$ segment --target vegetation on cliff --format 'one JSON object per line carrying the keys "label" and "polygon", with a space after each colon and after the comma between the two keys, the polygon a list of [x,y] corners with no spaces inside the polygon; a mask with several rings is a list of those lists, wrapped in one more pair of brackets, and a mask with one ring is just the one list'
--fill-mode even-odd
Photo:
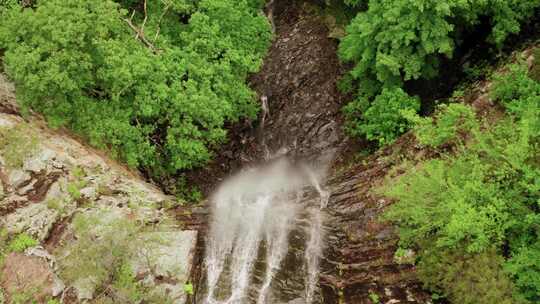
{"label": "vegetation on cliff", "polygon": [[[420,117],[421,99],[406,92],[408,81],[432,78],[439,74],[441,62],[451,59],[473,33],[497,49],[540,8],[540,0],[521,1],[395,0],[343,0],[356,14],[340,43],[339,56],[353,67],[340,85],[354,94],[354,100],[344,107],[349,134],[387,145],[411,128],[421,149],[439,157],[406,168],[406,172],[381,188],[381,194],[396,201],[385,213],[385,219],[397,225],[400,241],[398,252],[417,252],[414,260],[420,279],[437,299],[463,304],[514,303],[540,303],[540,48],[534,52],[537,61],[530,72],[523,63],[509,65],[503,72],[494,76],[491,97],[505,113],[495,118],[480,117],[471,106],[460,103],[440,104],[432,117]],[[110,0],[96,1],[74,0],[46,0],[34,1],[0,0],[0,53],[4,70],[16,84],[18,97],[24,108],[42,113],[53,127],[65,126],[83,136],[93,145],[107,150],[114,156],[158,178],[203,165],[211,158],[213,150],[226,139],[227,124],[256,117],[258,110],[255,94],[246,84],[246,77],[259,69],[271,38],[270,25],[261,12],[263,0]],[[145,300],[145,290],[126,269],[136,242],[135,233],[145,232],[120,220],[111,225],[98,243],[89,227],[98,226],[99,218],[76,216],[74,220],[76,237],[62,263],[65,281],[73,283],[83,274],[134,302]],[[19,130],[0,131],[0,149],[7,167],[19,168],[36,146],[33,134],[24,127]],[[7,253],[22,251],[38,242],[24,234],[9,237],[0,229],[0,262]],[[71,200],[78,202],[87,184],[74,172],[74,179],[66,188]],[[63,203],[54,199],[46,202],[47,208],[60,211]],[[180,178],[178,191],[188,195],[187,181]],[[378,294],[371,294],[371,302],[379,302]],[[199,193],[191,193],[195,200],[201,200]]]}
{"label": "vegetation on cliff", "polygon": [[402,247],[417,249],[419,254],[418,263],[420,277],[430,289],[450,299],[452,303],[538,303],[540,297],[540,83],[530,78],[527,69],[521,65],[511,65],[508,72],[494,76],[493,98],[506,108],[508,115],[494,124],[476,117],[471,107],[460,104],[451,104],[442,108],[435,118],[421,118],[408,116],[417,123],[414,131],[420,143],[431,146],[442,154],[441,158],[428,161],[408,170],[406,174],[384,187],[383,194],[398,201],[386,213],[386,218],[398,224]]}

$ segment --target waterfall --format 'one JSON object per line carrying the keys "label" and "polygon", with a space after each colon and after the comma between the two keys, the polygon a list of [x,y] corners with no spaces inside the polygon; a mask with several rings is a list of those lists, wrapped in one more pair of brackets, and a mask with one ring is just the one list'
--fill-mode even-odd
{"label": "waterfall", "polygon": [[[205,258],[206,276],[206,293],[202,303],[212,304],[277,303],[288,299],[277,299],[274,281],[279,274],[284,271],[303,276],[303,290],[297,290],[297,294],[306,304],[313,303],[318,289],[319,261],[323,247],[323,223],[324,219],[321,209],[325,207],[329,194],[322,189],[315,173],[307,165],[296,165],[283,157],[260,167],[246,170],[230,178],[221,185],[211,198],[212,214]],[[302,263],[293,263],[294,269],[282,269],[285,259],[295,254],[290,252],[290,240],[292,231],[297,231],[304,243],[303,248]],[[320,198],[317,204],[301,203],[304,189],[308,185],[316,190]],[[289,287],[293,290],[298,287]]]}

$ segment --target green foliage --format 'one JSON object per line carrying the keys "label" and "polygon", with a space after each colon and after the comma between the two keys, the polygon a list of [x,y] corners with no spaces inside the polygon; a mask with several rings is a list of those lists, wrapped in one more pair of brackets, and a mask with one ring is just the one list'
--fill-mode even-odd
{"label": "green foliage", "polygon": [[[223,127],[226,121],[235,121],[243,117],[253,117],[257,111],[254,94],[244,82],[248,74],[257,71],[268,46],[271,35],[267,21],[257,13],[252,1],[212,0],[188,1],[150,1],[143,37],[154,46],[147,46],[141,37],[136,38],[128,23],[130,16],[120,5],[112,1],[51,0],[40,1],[35,9],[14,9],[7,12],[0,22],[0,48],[6,48],[5,59],[6,71],[16,84],[19,98],[23,105],[43,113],[53,127],[64,125],[87,137],[91,144],[109,150],[132,166],[143,167],[155,176],[168,174],[202,164],[210,158],[212,148],[224,140],[226,133]],[[130,22],[137,27],[142,27],[144,13],[136,10]],[[136,6],[134,1],[119,1],[129,10]]]}
{"label": "green foliage", "polygon": [[418,98],[411,97],[405,93],[402,89],[398,88],[389,89],[385,88],[380,95],[377,96],[371,105],[364,99],[360,99],[347,105],[344,109],[345,114],[350,119],[347,128],[350,134],[357,135],[364,135],[370,140],[376,140],[382,145],[393,142],[397,137],[409,129],[410,124],[402,114],[404,110],[411,111],[415,113],[419,110],[420,106]]}
{"label": "green foliage", "polygon": [[5,13],[17,6],[19,3],[19,1],[17,0],[0,0],[0,16]]}
{"label": "green foliage", "polygon": [[[480,23],[481,18],[489,17],[493,28],[488,41],[500,47],[508,35],[519,32],[521,22],[525,21],[540,4],[540,0],[526,1],[508,1],[490,0],[474,1],[446,0],[442,1],[434,0],[421,1],[417,0],[369,0],[367,6],[367,10],[359,12],[347,28],[347,34],[341,41],[339,47],[339,55],[342,61],[355,63],[346,80],[339,85],[341,89],[350,90],[356,80],[358,86],[357,99],[345,107],[346,111],[355,115],[347,115],[351,125],[362,125],[361,111],[366,111],[370,102],[379,95],[384,88],[402,87],[405,81],[422,78],[428,79],[437,75],[440,57],[452,58],[455,47],[464,40],[464,36]],[[480,66],[468,69],[471,78],[477,78],[484,69]],[[361,135],[365,132],[353,132],[352,135]],[[347,1],[354,6],[359,1]]]}
{"label": "green foliage", "polygon": [[[448,106],[436,116],[434,125],[430,119],[420,119],[419,136],[434,146],[446,142],[457,134],[469,132],[469,139],[453,154],[423,163],[385,186],[382,193],[398,201],[386,212],[385,218],[397,224],[402,246],[415,248],[419,253],[419,267],[422,279],[430,288],[445,295],[456,303],[491,303],[497,299],[502,303],[538,302],[540,293],[540,268],[538,263],[540,235],[540,148],[540,107],[537,83],[527,78],[527,71],[513,65],[507,76],[499,75],[494,84],[494,95],[512,114],[481,132],[471,110],[464,106]],[[478,274],[490,276],[483,280],[478,279]],[[518,292],[513,294],[514,285]]]}
{"label": "green foliage", "polygon": [[500,102],[509,112],[518,116],[521,116],[532,108],[538,107],[540,104],[540,83],[532,79],[528,76],[528,72],[526,66],[522,64],[513,64],[508,67],[508,71],[494,76],[494,88],[491,93],[492,97]]}
{"label": "green foliage", "polygon": [[184,284],[184,285],[183,289],[186,294],[189,295],[193,295],[194,293],[193,285],[192,284],[188,282],[189,283]]}
{"label": "green foliage", "polygon": [[369,296],[370,301],[374,304],[376,304],[380,303],[380,299],[378,295],[375,293],[370,292],[368,296]]}
{"label": "green foliage", "polygon": [[444,296],[449,299],[451,303],[470,304],[489,304],[493,303],[508,304],[513,304],[522,303],[513,298],[514,288],[512,283],[504,271],[502,266],[505,260],[495,251],[491,249],[477,255],[473,255],[461,252],[452,252],[442,251],[435,249],[427,249],[422,254],[424,257],[417,267],[419,278],[424,282],[425,286],[436,292],[437,295]]}
{"label": "green foliage", "polygon": [[23,252],[28,248],[33,247],[39,244],[39,242],[27,234],[25,233],[21,233],[9,242],[8,247],[8,251],[17,252]]}
{"label": "green foliage", "polygon": [[37,304],[37,302],[34,298],[32,292],[28,291],[24,291],[20,292],[16,292],[11,296],[13,304],[26,304],[30,303],[33,304]]}
{"label": "green foliage", "polygon": [[[420,77],[433,77],[437,72],[439,54],[451,57],[456,44],[460,44],[458,38],[466,29],[479,23],[480,17],[487,16],[491,18],[493,26],[490,40],[499,46],[509,34],[518,32],[522,21],[532,14],[534,9],[540,5],[540,1],[499,1],[495,0],[473,1],[445,0],[446,1],[370,0],[367,11],[359,13],[347,29],[347,35],[341,42],[339,50],[340,58],[357,63],[350,74],[361,81],[363,88],[366,78],[387,85],[400,84],[402,80],[416,79]],[[365,89],[361,88],[364,94]]]}
{"label": "green foliage", "polygon": [[[537,235],[536,243],[528,244],[528,242],[515,250],[511,259],[508,263],[506,269],[514,279],[516,286],[520,288],[523,292],[523,296],[530,299],[539,299],[540,281],[540,242]],[[540,223],[540,219],[538,215],[534,216],[528,216],[526,219],[528,226],[538,227],[538,223]]]}
{"label": "green foliage", "polygon": [[116,272],[116,277],[113,283],[116,292],[120,294],[122,298],[126,299],[130,303],[137,303],[143,299],[143,296],[141,288],[136,280],[135,276],[131,267],[128,263],[123,263]]}
{"label": "green foliage", "polygon": [[6,163],[9,167],[16,168],[22,167],[24,160],[36,152],[39,146],[39,142],[35,133],[30,126],[24,123],[21,123],[11,128],[0,128],[0,151]]}
{"label": "green foliage", "polygon": [[197,186],[190,186],[184,176],[181,176],[177,179],[176,184],[172,190],[173,193],[175,193],[178,200],[180,202],[198,203],[202,201],[203,197],[202,193]]}
{"label": "green foliage", "polygon": [[480,128],[475,116],[474,110],[469,106],[458,103],[453,103],[448,105],[444,104],[440,106],[437,113],[434,118],[429,117],[423,118],[419,117],[416,113],[405,113],[405,117],[414,124],[414,131],[415,135],[421,144],[433,147],[438,147],[445,144],[456,143],[465,137],[471,132],[477,132]]}

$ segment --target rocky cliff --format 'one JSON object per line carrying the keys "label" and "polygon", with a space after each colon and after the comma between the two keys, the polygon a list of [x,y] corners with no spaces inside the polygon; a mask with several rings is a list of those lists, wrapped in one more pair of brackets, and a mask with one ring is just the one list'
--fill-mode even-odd
{"label": "rocky cliff", "polygon": [[168,215],[165,209],[176,203],[174,199],[165,195],[157,188],[145,182],[141,177],[85,145],[63,130],[50,130],[42,119],[32,114],[22,117],[16,105],[12,86],[0,74],[0,228],[0,253],[3,257],[0,285],[0,303],[21,303],[33,299],[41,303],[54,299],[64,303],[76,303],[90,300],[95,303],[133,303],[132,299],[143,292],[164,303],[185,303],[189,287],[188,283],[197,235],[197,231],[183,231],[179,224]]}

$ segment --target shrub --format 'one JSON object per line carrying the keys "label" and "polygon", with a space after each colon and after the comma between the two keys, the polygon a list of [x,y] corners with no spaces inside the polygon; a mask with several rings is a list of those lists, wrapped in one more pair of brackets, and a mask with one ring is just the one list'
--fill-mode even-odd
{"label": "shrub", "polygon": [[470,304],[490,304],[494,303],[505,304],[515,304],[522,303],[513,298],[514,290],[514,286],[504,271],[503,268],[504,259],[495,250],[490,249],[483,253],[471,255],[458,250],[455,252],[441,251],[436,249],[427,249],[422,254],[424,257],[417,267],[419,277],[429,289],[439,293],[449,299],[451,303]]}
{"label": "shrub", "polygon": [[194,295],[194,289],[192,284],[188,282],[189,283],[184,284],[183,288],[184,292],[188,295]]}
{"label": "shrub", "polygon": [[39,142],[37,136],[29,125],[22,123],[12,128],[0,128],[0,150],[7,166],[14,168],[21,168],[24,160],[36,152],[39,146]]}
{"label": "shrub", "polygon": [[33,247],[39,244],[40,243],[26,233],[22,233],[18,235],[13,239],[12,239],[8,245],[8,249],[9,251],[18,252],[22,252],[26,250],[28,248]]}
{"label": "shrub", "polygon": [[[515,250],[511,258],[507,264],[507,270],[514,279],[516,286],[522,290],[524,297],[536,302],[540,301],[540,243],[538,239],[536,239],[536,243],[531,244],[528,242],[523,243],[520,247]],[[535,219],[538,223],[538,214],[534,217],[530,216],[525,220],[529,222],[529,225],[536,225],[532,223]]]}
{"label": "shrub", "polygon": [[345,113],[349,120],[347,127],[350,134],[357,135],[364,135],[370,140],[375,140],[382,145],[393,142],[398,136],[407,131],[411,124],[405,118],[402,113],[403,110],[410,110],[415,113],[419,110],[420,104],[417,98],[408,96],[401,88],[386,89],[386,87],[379,96],[377,96],[371,105],[364,99],[360,99],[355,102],[351,103],[344,108]]}
{"label": "shrub", "polygon": [[116,277],[113,285],[117,293],[121,295],[121,299],[122,298],[126,299],[128,303],[136,303],[140,302],[143,298],[141,287],[137,281],[136,283],[136,279],[132,269],[129,263],[123,263],[116,272]]}
{"label": "shrub", "polygon": [[438,147],[445,144],[455,143],[467,136],[471,131],[478,131],[479,125],[475,117],[474,110],[469,106],[457,103],[446,105],[441,105],[437,113],[434,118],[422,118],[414,113],[407,113],[406,118],[414,124],[414,131],[415,135],[421,144],[433,147]]}
{"label": "shrub", "polygon": [[375,293],[370,292],[368,295],[369,299],[370,299],[371,303],[376,304],[380,303],[380,297]]}
{"label": "shrub", "polygon": [[491,93],[491,97],[498,101],[511,113],[520,116],[532,107],[538,107],[540,104],[540,83],[530,78],[528,74],[526,66],[522,64],[513,64],[508,67],[508,71],[503,72],[494,76],[493,89]]}
{"label": "shrub", "polygon": [[[539,302],[540,289],[540,268],[538,263],[540,238],[538,231],[540,201],[540,104],[537,100],[537,90],[525,76],[527,71],[512,67],[509,74],[516,77],[496,81],[494,85],[495,94],[503,105],[507,105],[511,115],[481,131],[471,123],[471,137],[457,153],[446,155],[441,159],[427,161],[383,187],[382,193],[398,201],[385,212],[385,218],[394,222],[399,228],[401,246],[414,248],[419,254],[419,267],[422,280],[431,288],[457,303],[493,303],[494,299],[503,303]],[[438,143],[436,129],[455,125],[456,120],[451,117],[468,117],[467,122],[475,116],[463,107],[447,120],[443,117],[448,114],[449,108],[437,116],[438,120],[434,127],[429,119],[425,119],[426,137]],[[491,278],[484,280],[477,278],[478,274],[490,274]],[[511,298],[512,290],[517,291]],[[469,297],[473,293],[477,298]],[[496,76],[502,79],[506,76]]]}
{"label": "shrub", "polygon": [[[53,0],[39,1],[35,9],[10,9],[0,21],[0,48],[5,48],[5,64],[7,73],[16,83],[18,96],[23,105],[43,113],[52,126],[67,126],[86,137],[92,145],[111,150],[112,154],[124,160],[131,166],[144,168],[154,176],[173,173],[202,164],[210,158],[212,147],[225,140],[226,132],[223,127],[226,121],[236,121],[243,117],[253,117],[257,111],[254,94],[245,83],[246,76],[258,69],[269,43],[271,35],[267,21],[259,14],[251,1],[212,0],[190,1],[150,1],[143,35],[135,36],[128,22],[137,28],[142,28],[144,13],[134,9],[133,18],[118,4],[112,1]],[[137,7],[133,1],[119,1],[128,8]]]}

